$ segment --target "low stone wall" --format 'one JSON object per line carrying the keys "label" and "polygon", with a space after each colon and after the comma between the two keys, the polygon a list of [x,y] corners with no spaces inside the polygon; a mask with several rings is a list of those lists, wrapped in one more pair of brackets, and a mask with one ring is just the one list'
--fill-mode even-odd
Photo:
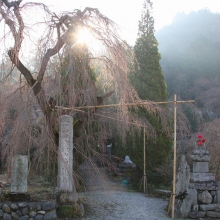
{"label": "low stone wall", "polygon": [[4,202],[0,203],[0,219],[7,220],[15,219],[22,220],[38,220],[42,219],[49,220],[55,220],[57,219],[56,210],[56,206],[55,202],[51,201],[43,201],[39,202]]}

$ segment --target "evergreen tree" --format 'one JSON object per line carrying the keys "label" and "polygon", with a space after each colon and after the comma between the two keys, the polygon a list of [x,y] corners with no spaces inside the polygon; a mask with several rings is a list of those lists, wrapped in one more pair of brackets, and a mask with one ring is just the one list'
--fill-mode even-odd
{"label": "evergreen tree", "polygon": [[132,81],[138,92],[140,98],[144,99],[148,99],[154,101],[162,101],[167,100],[167,96],[166,87],[164,80],[164,76],[159,62],[161,57],[158,51],[158,43],[154,35],[154,20],[151,14],[152,4],[150,0],[145,0],[142,14],[141,19],[139,22],[139,28],[138,37],[136,43],[134,47],[134,51],[136,58],[135,69]]}
{"label": "evergreen tree", "polygon": [[[150,0],[145,0],[141,20],[139,23],[139,28],[138,37],[134,49],[136,59],[135,62],[134,69],[130,75],[131,82],[136,89],[141,99],[145,100],[147,99],[153,101],[167,101],[168,97],[164,80],[164,76],[159,62],[161,58],[158,49],[158,44],[154,34],[154,20],[151,14],[152,4]],[[157,115],[151,114],[139,106],[138,115],[141,117],[145,117],[151,124],[154,128],[156,133],[156,137],[148,137],[146,144],[146,160],[147,168],[148,182],[154,184],[160,184],[163,179],[157,168],[163,164],[166,163],[169,157],[172,143],[171,135],[169,136],[164,130],[161,121]],[[143,131],[142,135],[136,135],[136,137],[132,144],[131,138],[128,135],[127,142],[127,147],[126,152],[136,164],[139,171],[139,178],[143,173]],[[133,148],[133,143],[138,148]],[[159,177],[155,179],[156,176]]]}

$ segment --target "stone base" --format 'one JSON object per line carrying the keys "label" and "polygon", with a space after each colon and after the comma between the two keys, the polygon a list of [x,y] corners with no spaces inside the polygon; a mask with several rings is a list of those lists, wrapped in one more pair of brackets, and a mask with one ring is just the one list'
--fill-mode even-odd
{"label": "stone base", "polygon": [[1,201],[0,215],[0,219],[9,219],[7,220],[15,219],[24,220],[28,219],[37,220],[41,219],[48,220],[57,220],[56,209],[56,205],[54,201],[50,201],[32,202],[24,202],[18,201],[20,202],[3,201],[2,203]]}
{"label": "stone base", "polygon": [[76,193],[72,192],[59,192],[58,194],[57,192],[56,199],[58,206],[59,204],[63,204],[76,203],[78,200],[78,194],[75,192]]}
{"label": "stone base", "polygon": [[200,183],[211,182],[215,182],[215,178],[214,174],[210,173],[191,173],[191,175],[190,182],[195,183]]}
{"label": "stone base", "polygon": [[220,184],[219,184],[215,182],[207,183],[198,183],[194,182],[196,183],[191,183],[189,184],[189,188],[191,188],[199,190],[220,190]]}
{"label": "stone base", "polygon": [[83,217],[84,213],[84,208],[82,204],[74,203],[70,205],[63,205],[57,208],[57,217],[60,218],[68,218]]}

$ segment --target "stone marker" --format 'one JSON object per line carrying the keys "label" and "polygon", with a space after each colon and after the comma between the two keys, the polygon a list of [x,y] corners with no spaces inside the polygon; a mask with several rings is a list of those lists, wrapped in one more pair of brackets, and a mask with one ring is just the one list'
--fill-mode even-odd
{"label": "stone marker", "polygon": [[185,159],[185,157],[183,154],[181,157],[181,161],[179,166],[176,181],[177,179],[176,188],[176,195],[178,195],[182,193],[186,192],[189,185],[190,175],[190,168]]}
{"label": "stone marker", "polygon": [[27,193],[27,184],[28,166],[28,160],[27,156],[20,155],[17,155],[13,158],[12,163],[12,168],[11,185],[11,190],[10,188],[11,193],[16,193],[20,194],[23,193]]}
{"label": "stone marker", "polygon": [[184,218],[188,217],[194,219],[203,218],[206,216],[215,218],[220,219],[220,183],[215,182],[215,175],[209,172],[209,164],[210,156],[209,152],[205,147],[205,139],[201,140],[202,135],[198,135],[198,142],[204,141],[201,147],[201,144],[197,144],[190,157],[193,161],[193,171],[190,175],[190,179],[188,179],[189,175],[189,167],[185,161],[185,157],[182,155],[179,171],[177,177],[176,191],[175,212],[175,217]]}
{"label": "stone marker", "polygon": [[124,161],[119,164],[119,169],[136,168],[136,164],[131,161],[129,156],[125,156],[125,157]]}
{"label": "stone marker", "polygon": [[73,118],[68,115],[64,115],[60,117],[59,138],[58,160],[58,191],[62,194],[60,197],[60,202],[62,203],[75,202],[78,200],[78,196],[75,189],[72,172],[73,162]]}
{"label": "stone marker", "polygon": [[189,214],[193,206],[197,205],[197,191],[194,189],[192,189],[188,188],[186,192],[186,196],[185,196],[184,200],[177,200],[175,201],[179,204],[178,205],[176,208],[175,217],[180,218],[186,218]]}
{"label": "stone marker", "polygon": [[125,158],[124,162],[127,163],[133,163],[130,159],[130,157],[129,156],[125,156]]}

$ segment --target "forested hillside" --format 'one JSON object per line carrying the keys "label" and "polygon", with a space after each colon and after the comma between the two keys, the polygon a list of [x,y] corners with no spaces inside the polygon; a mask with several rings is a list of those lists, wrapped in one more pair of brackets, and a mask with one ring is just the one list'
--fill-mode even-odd
{"label": "forested hillside", "polygon": [[212,13],[207,10],[202,10],[197,12],[192,12],[187,15],[183,13],[177,15],[171,25],[167,26],[155,33],[155,35],[158,41],[159,45],[158,47],[162,57],[161,61],[161,65],[165,78],[168,89],[169,96],[172,97],[175,92],[180,99],[195,99],[197,107],[204,111],[213,111],[219,114],[220,112],[219,108],[220,104],[220,55],[220,14]]}

